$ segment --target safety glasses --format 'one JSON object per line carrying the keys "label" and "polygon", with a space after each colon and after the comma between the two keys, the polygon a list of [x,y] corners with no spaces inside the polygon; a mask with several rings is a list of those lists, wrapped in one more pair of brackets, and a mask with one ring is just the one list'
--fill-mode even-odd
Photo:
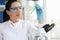
{"label": "safety glasses", "polygon": [[16,7],[10,8],[10,11],[16,11],[18,9],[23,9],[23,7],[22,6],[18,6]]}

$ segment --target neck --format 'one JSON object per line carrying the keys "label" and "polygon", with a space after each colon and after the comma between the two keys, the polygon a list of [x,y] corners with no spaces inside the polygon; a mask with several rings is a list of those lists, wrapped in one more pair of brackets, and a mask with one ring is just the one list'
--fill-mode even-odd
{"label": "neck", "polygon": [[20,20],[18,19],[10,19],[10,21],[12,21],[14,23],[18,22]]}

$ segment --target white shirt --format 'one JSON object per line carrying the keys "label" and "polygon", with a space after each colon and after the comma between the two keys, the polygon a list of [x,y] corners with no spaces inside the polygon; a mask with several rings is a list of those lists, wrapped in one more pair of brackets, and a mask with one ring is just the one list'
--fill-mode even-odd
{"label": "white shirt", "polygon": [[[9,20],[10,21],[7,21],[3,23],[0,24],[0,40],[28,40],[28,33],[30,33],[30,35],[33,35],[35,31],[36,28],[30,23],[27,21],[20,20],[19,22],[15,23],[14,23]],[[33,30],[34,30],[34,31],[33,32]]]}

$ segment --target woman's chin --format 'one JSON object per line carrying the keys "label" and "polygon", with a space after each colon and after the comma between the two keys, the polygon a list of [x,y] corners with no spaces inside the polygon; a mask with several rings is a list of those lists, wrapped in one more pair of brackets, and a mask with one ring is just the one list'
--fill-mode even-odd
{"label": "woman's chin", "polygon": [[16,19],[15,22],[19,22],[19,19]]}
{"label": "woman's chin", "polygon": [[19,18],[15,19],[19,21],[21,19]]}

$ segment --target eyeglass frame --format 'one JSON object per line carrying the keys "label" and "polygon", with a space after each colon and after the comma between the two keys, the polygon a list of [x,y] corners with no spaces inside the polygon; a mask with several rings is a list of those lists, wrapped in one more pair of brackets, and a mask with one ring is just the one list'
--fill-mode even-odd
{"label": "eyeglass frame", "polygon": [[18,7],[14,7],[10,8],[10,11],[16,11],[18,9],[16,8],[23,9],[23,7],[21,6],[16,6]]}

